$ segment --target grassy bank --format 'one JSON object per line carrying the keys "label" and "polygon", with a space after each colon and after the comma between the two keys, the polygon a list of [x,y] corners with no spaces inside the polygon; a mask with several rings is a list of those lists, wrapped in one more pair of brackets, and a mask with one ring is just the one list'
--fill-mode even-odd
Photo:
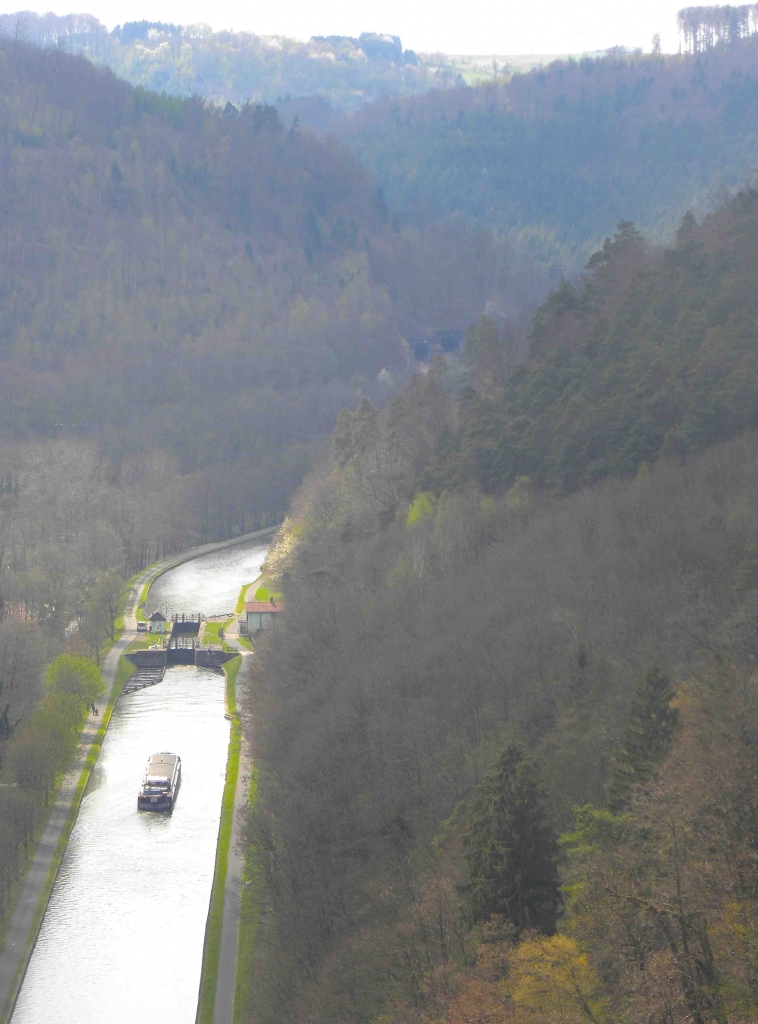
{"label": "grassy bank", "polygon": [[[240,902],[240,912],[232,1023],[237,1024],[245,1024],[250,1018],[251,988],[257,936],[260,922],[261,881],[259,868],[252,856],[246,851],[243,873],[243,884]],[[254,807],[258,794],[257,775],[254,768],[251,775],[247,806]]]}
{"label": "grassy bank", "polygon": [[126,582],[119,605],[119,610],[114,623],[114,631],[117,637],[121,635],[125,627],[125,623],[124,616],[126,607],[131,589],[135,582],[137,577],[136,576]]}
{"label": "grassy bank", "polygon": [[165,639],[165,635],[145,633],[137,636],[130,644],[128,648],[129,651],[143,650],[155,645],[160,644],[161,639]]}
{"label": "grassy bank", "polygon": [[253,599],[260,602],[267,602],[272,598],[276,601],[282,601],[283,597],[282,593],[271,587],[270,587],[268,583],[264,583],[256,589]]}
{"label": "grassy bank", "polygon": [[29,956],[36,940],[81,803],[92,770],[96,764],[113,709],[123,687],[134,670],[134,666],[121,657],[112,690],[97,731],[89,747],[58,842],[40,893],[13,984],[0,1018],[0,1024],[6,1024],[24,975]]}
{"label": "grassy bank", "polygon": [[[119,662],[111,696],[80,769],[80,775],[44,881],[42,885],[35,878],[34,891],[39,893],[33,918],[24,941],[24,952],[9,997],[0,1009],[0,1024],[6,1024],[25,970],[26,962],[36,939],[59,868],[92,770],[97,760],[114,705],[135,667],[122,658]],[[235,715],[231,733],[216,866],[219,890],[221,895],[213,981],[213,998],[215,993],[225,883],[240,754],[241,730],[236,714],[235,685],[241,659],[235,659],[227,668],[227,702],[230,713]],[[210,552],[196,550],[141,570],[125,584],[114,625],[115,639],[107,642],[99,653],[100,666],[125,629],[125,612],[130,595],[146,572],[154,574],[141,586],[135,611],[138,620],[145,620],[140,606],[147,600],[151,584],[165,572],[184,562]],[[37,831],[14,887],[14,898],[6,909],[1,939],[12,920],[15,906],[22,891],[40,839],[49,823],[49,811],[38,824]],[[217,544],[206,545],[213,550],[220,550],[270,534],[275,527]],[[149,646],[159,638],[141,634],[133,641],[130,650]],[[52,793],[51,810],[60,791],[59,781]]]}
{"label": "grassy bank", "polygon": [[[48,851],[34,881],[33,892],[37,897],[33,916],[23,942],[23,951],[10,994],[0,1012],[0,1024],[6,1024],[25,971],[27,961],[37,936],[78,812],[92,770],[97,760],[114,705],[135,667],[122,658],[119,662],[112,692],[96,732],[83,759],[78,761],[79,777],[72,795],[69,788],[65,796],[73,801],[66,810],[61,808],[55,820],[56,849],[48,863]],[[241,729],[236,712],[235,685],[241,659],[234,659],[227,668],[226,694],[229,711],[234,717],[231,731],[217,852],[213,894],[209,914],[201,984],[209,977],[210,999],[205,996],[204,1005],[210,1004],[210,1017],[200,1018],[211,1020],[216,988],[226,879],[234,813],[234,802],[240,761]],[[125,585],[114,625],[117,640],[125,629],[125,613],[130,597],[146,573],[153,573],[142,585],[137,598],[137,606],[147,601],[151,583],[165,572],[184,562],[210,552],[196,549],[190,553],[151,566],[132,577]],[[6,929],[12,919],[14,906],[23,890],[39,841],[50,820],[49,812],[37,826],[36,845],[29,843],[29,854],[20,870],[20,876],[15,887],[15,899],[7,909],[4,922]],[[274,528],[217,544],[207,545],[211,550],[219,550],[270,534]],[[140,634],[132,643],[131,649],[149,646],[158,638]],[[116,640],[110,640],[99,653],[101,666]],[[59,783],[53,791],[53,805],[60,792]],[[138,606],[135,611],[138,620],[145,620]],[[46,867],[44,883],[39,880]],[[217,623],[217,628],[228,623]],[[62,827],[59,822],[65,814]]]}
{"label": "grassy bank", "polygon": [[225,695],[227,712],[237,718],[236,689],[236,685],[237,679],[242,662],[242,658],[240,657],[227,663],[224,668],[226,677],[226,691]]}
{"label": "grassy bank", "polygon": [[205,622],[202,635],[204,643],[216,644],[221,642],[222,638],[220,634],[225,624],[223,620],[209,620]]}
{"label": "grassy bank", "polygon": [[214,620],[206,621],[203,631],[202,638],[202,644],[221,645],[224,651],[231,651],[235,649],[229,645],[221,635],[221,630],[225,631],[232,619],[226,621],[220,620]]}
{"label": "grassy bank", "polygon": [[139,594],[135,610],[135,616],[138,621],[146,621],[146,618],[143,612],[143,607],[147,600],[150,588],[154,578],[150,578],[143,586]]}
{"label": "grassy bank", "polygon": [[244,608],[247,590],[252,586],[253,580],[251,582],[243,585],[239,593],[234,611],[237,616],[244,611]]}
{"label": "grassy bank", "polygon": [[212,1024],[216,997],[226,882],[234,814],[234,805],[240,762],[241,740],[241,726],[236,710],[236,682],[242,658],[237,658],[225,665],[227,712],[233,716],[230,737],[226,778],[223,796],[213,882],[206,928],[198,1008],[198,1024]]}
{"label": "grassy bank", "polygon": [[[280,592],[271,587],[264,574],[259,579],[259,585],[251,596],[251,600],[267,602],[272,597],[276,600],[282,600],[283,596]],[[256,580],[250,583],[243,585],[239,593],[235,607],[235,614],[239,615],[243,612],[246,598],[247,591],[251,588]]]}
{"label": "grassy bank", "polygon": [[[118,636],[122,633],[125,627],[124,620],[124,612],[129,599],[129,595],[133,587],[135,587],[139,579],[145,572],[150,570],[154,566],[150,566],[142,570],[126,581],[120,603],[119,611],[115,621],[115,630]],[[140,592],[135,608],[135,613],[137,620],[145,620],[141,612],[141,605],[146,599],[152,580],[151,578],[143,586]]]}

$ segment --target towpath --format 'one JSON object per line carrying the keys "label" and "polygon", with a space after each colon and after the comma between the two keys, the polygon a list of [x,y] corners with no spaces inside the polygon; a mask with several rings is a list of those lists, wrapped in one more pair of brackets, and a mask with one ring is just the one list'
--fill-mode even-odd
{"label": "towpath", "polygon": [[[227,868],[217,982],[213,1024],[232,1024],[235,986],[240,914],[240,905],[243,881],[244,857],[242,842],[243,813],[248,800],[252,767],[252,757],[246,737],[242,735],[239,770],[235,794],[232,829]],[[237,678],[237,690],[249,667],[249,660],[252,653],[239,642],[239,623],[236,615],[224,637],[228,644],[239,651],[243,659]],[[252,589],[258,586],[258,581],[248,589],[246,600]]]}
{"label": "towpath", "polygon": [[[9,1019],[33,949],[41,918],[34,925],[38,904],[45,891],[45,883],[59,843],[60,837],[68,819],[82,771],[102,718],[91,714],[82,732],[74,766],[62,781],[41,838],[38,843],[10,924],[0,959],[0,1022]],[[124,632],[105,657],[102,672],[107,694],[99,703],[98,712],[102,712],[113,689],[120,657],[136,635],[136,604],[142,588],[153,573],[149,569],[136,578],[128,593],[124,613]]]}
{"label": "towpath", "polygon": [[[92,743],[97,733],[102,718],[91,716],[83,729],[74,767],[63,779],[25,879],[23,888],[15,907],[0,957],[0,1024],[5,1024],[10,1019],[42,921],[35,919],[38,905],[46,889],[46,883],[62,832],[66,824],[83,768]],[[206,554],[268,535],[274,528],[222,542],[206,544],[152,566],[134,579],[126,598],[124,613],[124,632],[109,652],[103,664],[103,677],[106,688],[106,696],[97,710],[102,711],[113,689],[120,657],[136,636],[136,605],[145,583],[179,564]],[[235,803],[235,821],[238,816]]]}

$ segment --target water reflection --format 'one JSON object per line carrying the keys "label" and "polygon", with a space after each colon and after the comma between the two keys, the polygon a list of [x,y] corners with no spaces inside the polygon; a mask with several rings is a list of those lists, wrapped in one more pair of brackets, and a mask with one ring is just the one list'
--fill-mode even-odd
{"label": "water reflection", "polygon": [[268,543],[254,542],[249,544],[239,545],[184,563],[158,579],[150,588],[146,609],[147,616],[157,609],[169,616],[175,613],[200,614],[208,616],[225,614],[233,611],[240,589],[244,584],[253,582],[258,576],[268,550]]}
{"label": "water reflection", "polygon": [[[93,776],[82,804],[11,1024],[133,1024],[137,1021],[167,1024],[192,1024],[195,1016],[205,926],[213,871],[229,733],[224,714],[224,677],[196,668],[172,668],[160,684],[125,697],[117,705]],[[182,757],[182,782],[175,808],[169,816],[136,811],[137,792],[149,754],[162,750],[174,751]]]}

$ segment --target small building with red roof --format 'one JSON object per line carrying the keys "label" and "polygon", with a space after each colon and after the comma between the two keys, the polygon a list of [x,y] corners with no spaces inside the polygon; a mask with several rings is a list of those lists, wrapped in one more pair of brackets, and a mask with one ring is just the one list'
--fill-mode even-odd
{"label": "small building with red roof", "polygon": [[246,625],[248,634],[252,635],[262,629],[270,627],[279,615],[285,611],[285,604],[270,599],[269,601],[251,601],[245,603],[245,619],[242,624]]}

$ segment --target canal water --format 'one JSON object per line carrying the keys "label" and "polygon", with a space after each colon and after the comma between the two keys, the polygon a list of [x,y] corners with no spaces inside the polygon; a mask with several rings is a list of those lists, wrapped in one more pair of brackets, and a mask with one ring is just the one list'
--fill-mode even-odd
{"label": "canal water", "polygon": [[255,542],[228,548],[207,556],[186,562],[157,579],[150,589],[144,612],[148,618],[156,609],[168,616],[178,613],[199,613],[205,616],[232,614],[242,585],[256,580],[268,550],[267,543]]}
{"label": "canal water", "polygon": [[[154,1024],[194,1024],[205,930],[212,880],[230,726],[224,715],[224,676],[192,667],[170,668],[161,683],[126,696],[118,702],[79,813],[13,1016],[11,1024]],[[175,611],[204,611],[202,590],[190,591],[191,605],[181,601],[182,581],[206,581],[214,603],[221,601],[221,610],[231,610],[241,585],[254,579],[266,550],[259,545],[246,545],[198,560],[213,566],[186,563],[161,578],[163,592],[176,602]],[[148,755],[161,750],[176,752],[182,757],[182,781],[174,810],[169,816],[136,811],[137,793]]]}

